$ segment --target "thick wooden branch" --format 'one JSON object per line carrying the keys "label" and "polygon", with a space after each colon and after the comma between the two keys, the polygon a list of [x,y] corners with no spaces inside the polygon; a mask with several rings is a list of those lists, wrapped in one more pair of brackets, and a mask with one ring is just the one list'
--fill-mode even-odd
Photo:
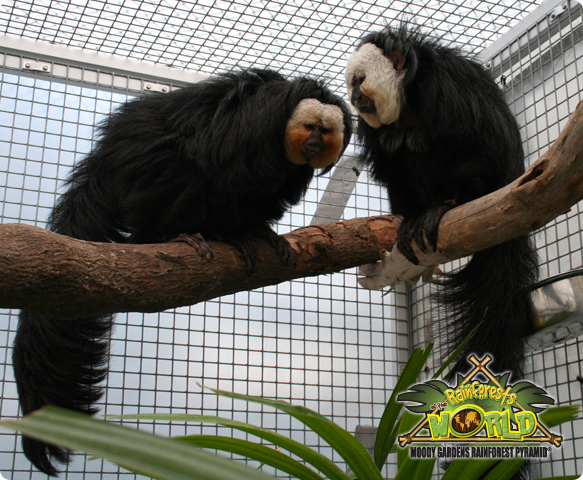
{"label": "thick wooden branch", "polygon": [[260,260],[259,272],[254,278],[249,275],[237,249],[224,243],[212,242],[216,257],[210,263],[199,256],[196,250],[184,243],[173,243],[142,245],[107,244],[81,241],[23,224],[0,224],[0,307],[28,309],[56,318],[71,319],[89,315],[127,311],[152,312],[193,304],[220,296],[282,282],[291,279],[335,272],[378,260],[381,248],[394,243],[399,221],[392,216],[380,216],[302,228],[285,236],[298,254],[294,264],[283,264],[276,251],[266,240],[256,239]]}
{"label": "thick wooden branch", "polygon": [[[23,224],[0,224],[0,307],[30,309],[56,318],[71,319],[89,315],[127,311],[150,312],[191,304],[228,294],[279,283],[291,279],[330,273],[377,261],[383,248],[393,248],[399,221],[392,216],[378,216],[302,228],[285,235],[297,252],[296,263],[283,265],[274,249],[264,240],[257,240],[261,262],[259,273],[254,277],[249,276],[236,248],[220,243],[213,243],[216,258],[209,264],[186,244],[126,245],[92,243],[73,239]],[[567,210],[583,198],[583,105],[579,104],[557,141],[521,178],[496,192],[450,211],[444,217],[440,226],[437,253],[418,255],[422,264],[431,265],[462,257],[537,229]]]}

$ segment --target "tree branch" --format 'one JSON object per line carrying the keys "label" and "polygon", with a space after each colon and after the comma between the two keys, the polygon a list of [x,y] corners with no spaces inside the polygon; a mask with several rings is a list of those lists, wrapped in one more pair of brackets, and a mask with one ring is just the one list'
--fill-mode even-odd
{"label": "tree branch", "polygon": [[266,240],[256,239],[260,261],[259,272],[254,278],[249,275],[237,249],[224,243],[213,242],[215,257],[212,262],[207,262],[191,247],[184,243],[173,243],[142,245],[111,244],[82,241],[24,224],[0,224],[0,307],[28,309],[56,318],[73,319],[83,316],[126,311],[153,312],[191,304],[240,291],[276,284],[291,279],[330,273],[378,260],[381,248],[394,243],[399,221],[392,216],[378,216],[303,228],[284,235],[297,253],[295,264],[283,264],[274,248]]}
{"label": "tree branch", "polygon": [[[84,316],[125,311],[152,312],[196,303],[223,295],[275,284],[292,279],[331,273],[379,260],[382,248],[392,249],[399,221],[391,216],[377,216],[302,228],[285,235],[298,255],[294,264],[284,265],[271,245],[265,240],[257,239],[260,262],[259,273],[254,277],[249,276],[235,247],[214,242],[215,259],[208,263],[186,244],[125,245],[85,242],[22,224],[0,224],[0,307],[30,309],[56,318],[73,319]],[[522,177],[504,188],[448,212],[441,221],[437,253],[418,254],[420,263],[432,265],[462,257],[535,230],[565,212],[583,198],[583,103],[580,103],[555,143]]]}

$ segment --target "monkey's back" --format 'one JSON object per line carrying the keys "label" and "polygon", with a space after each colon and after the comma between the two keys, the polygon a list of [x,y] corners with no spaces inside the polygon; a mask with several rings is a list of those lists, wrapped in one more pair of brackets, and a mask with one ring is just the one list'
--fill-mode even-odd
{"label": "monkey's back", "polygon": [[411,65],[405,75],[403,82],[406,104],[397,123],[374,129],[359,117],[358,134],[364,145],[364,160],[369,165],[372,177],[388,187],[393,212],[402,215],[415,215],[445,200],[456,198],[459,203],[464,203],[502,187],[524,172],[524,158],[518,126],[506,102],[503,93],[491,76],[482,66],[456,49],[442,46],[437,42],[416,32],[395,29],[390,36],[379,31],[364,38],[361,43],[372,42],[387,53],[398,46],[406,51]]}
{"label": "monkey's back", "polygon": [[94,149],[76,167],[51,217],[51,230],[86,240],[143,243],[164,241],[183,233],[200,233],[204,236],[240,234],[277,221],[289,207],[301,199],[313,175],[313,169],[306,165],[294,165],[286,159],[284,145],[285,124],[291,112],[290,97],[314,94],[320,86],[315,82],[298,82],[296,87],[277,73],[269,71],[253,71],[219,76],[170,93],[146,96],[124,104],[100,126],[100,136]]}

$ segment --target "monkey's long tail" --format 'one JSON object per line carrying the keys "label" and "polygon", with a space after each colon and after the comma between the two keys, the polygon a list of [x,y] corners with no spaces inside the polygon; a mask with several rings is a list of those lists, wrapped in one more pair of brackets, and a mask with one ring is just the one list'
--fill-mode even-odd
{"label": "monkey's long tail", "polygon": [[[107,373],[108,342],[102,339],[107,338],[112,324],[112,316],[95,317],[70,321],[50,319],[30,311],[20,311],[18,331],[14,342],[13,363],[19,398],[23,414],[27,414],[49,404],[93,415],[97,409],[91,406],[102,396],[102,389],[97,386],[105,377]],[[69,463],[69,452],[65,449],[26,437],[22,437],[22,444],[25,455],[39,470],[54,477],[58,472],[49,457],[60,463]]]}
{"label": "monkey's long tail", "polygon": [[451,327],[448,338],[450,352],[458,346],[476,326],[482,322],[478,330],[468,343],[452,369],[456,372],[464,373],[470,367],[466,359],[469,354],[474,353],[480,358],[487,353],[495,359],[487,366],[497,373],[512,371],[511,379],[513,383],[523,376],[525,344],[526,337],[532,333],[534,328],[534,312],[528,289],[537,279],[537,255],[529,237],[524,236],[476,253],[465,268],[447,277],[436,297],[446,308]]}
{"label": "monkey's long tail", "polygon": [[[13,364],[18,393],[23,414],[27,414],[49,404],[93,415],[97,411],[92,405],[100,399],[103,390],[98,385],[105,377],[107,373],[109,334],[113,324],[111,315],[65,321],[48,318],[31,311],[21,311],[13,352]],[[72,188],[61,197],[51,217],[50,226],[53,231],[74,237],[93,237],[83,227],[83,222],[88,222],[87,215],[102,215],[103,211],[99,205],[86,203],[90,201],[80,188]],[[59,471],[52,463],[69,463],[68,450],[23,436],[22,444],[25,455],[39,470],[54,477]],[[95,241],[104,241],[98,237]]]}

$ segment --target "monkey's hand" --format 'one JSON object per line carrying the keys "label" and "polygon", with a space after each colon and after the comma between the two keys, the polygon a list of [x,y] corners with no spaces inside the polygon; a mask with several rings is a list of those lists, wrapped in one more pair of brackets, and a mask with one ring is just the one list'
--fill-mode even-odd
{"label": "monkey's hand", "polygon": [[397,233],[397,246],[399,250],[409,261],[415,265],[419,264],[418,259],[411,245],[412,240],[415,240],[417,246],[421,252],[426,253],[428,245],[434,253],[437,249],[438,229],[441,220],[444,214],[456,206],[455,200],[447,200],[443,204],[429,209],[420,216],[415,218],[407,218],[402,221]]}
{"label": "monkey's hand", "polygon": [[201,257],[205,258],[209,263],[214,257],[214,252],[210,244],[206,242],[200,233],[188,235],[189,234],[181,234],[177,237],[169,241],[172,242],[184,242],[196,249]]}

